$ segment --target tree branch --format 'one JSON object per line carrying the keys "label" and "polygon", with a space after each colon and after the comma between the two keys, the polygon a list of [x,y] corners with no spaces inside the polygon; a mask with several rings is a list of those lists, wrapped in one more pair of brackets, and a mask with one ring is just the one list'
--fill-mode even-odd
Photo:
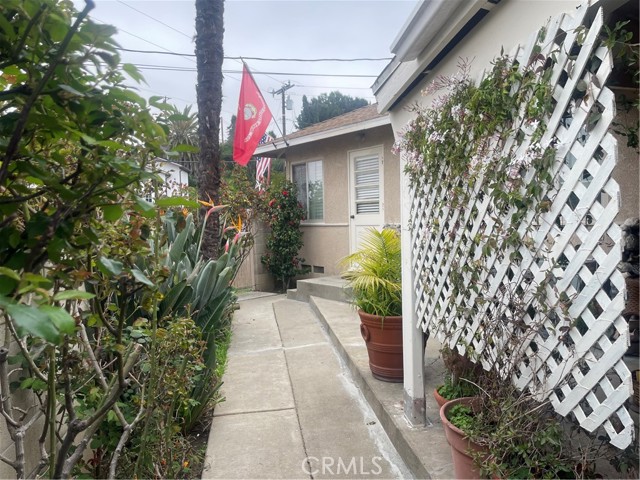
{"label": "tree branch", "polygon": [[110,480],[115,478],[117,463],[124,447],[136,425],[143,417],[147,410],[144,406],[144,389],[143,387],[141,398],[141,406],[136,416],[133,421],[125,426],[122,434],[112,456],[110,463],[108,480]]}
{"label": "tree branch", "polygon": [[20,85],[20,86],[7,90],[0,92],[0,99],[2,99],[6,97],[17,95],[28,95],[32,92],[30,88],[26,85]]}
{"label": "tree branch", "polygon": [[6,323],[10,331],[12,336],[19,347],[23,355],[27,361],[30,368],[33,372],[37,378],[45,382],[47,381],[47,378],[40,370],[35,364],[34,360],[29,353],[27,347],[17,334],[17,333],[11,319],[5,315]]}
{"label": "tree branch", "polygon": [[[79,327],[80,337],[85,346],[90,362],[103,389],[107,394],[109,386],[92,349],[87,335],[85,326],[81,323]],[[114,409],[119,420],[124,428],[127,424],[127,421],[118,405],[114,405]]]}
{"label": "tree branch", "polygon": [[[58,452],[58,457],[53,474],[53,478],[68,478],[73,468],[84,453],[84,451],[98,428],[102,419],[112,407],[118,399],[126,386],[126,381],[123,386],[119,382],[111,386],[111,393],[104,402],[102,406],[90,417],[86,420],[70,422],[66,434]],[[135,365],[141,353],[141,345],[136,345],[128,358],[124,368],[124,375],[127,376]],[[72,446],[76,436],[84,430],[83,437],[81,441],[76,447],[72,455],[66,458]]]}
{"label": "tree branch", "polygon": [[7,428],[10,436],[14,443],[15,451],[15,459],[13,466],[18,479],[24,478],[25,457],[24,456],[24,433],[20,432],[15,421],[11,418],[12,404],[7,367],[7,361],[9,350],[4,347],[0,347],[0,388],[2,413],[7,421]]}
{"label": "tree branch", "polygon": [[25,30],[12,55],[10,59],[15,60],[19,58],[20,53],[24,46],[31,30],[35,24],[39,19],[47,8],[46,4],[42,4],[36,13],[29,21]]}
{"label": "tree branch", "polygon": [[79,27],[89,13],[95,6],[94,0],[85,0],[86,6],[79,14],[74,23],[67,33],[59,47],[47,70],[27,100],[21,112],[6,150],[0,169],[0,184],[3,184],[7,176],[9,163],[10,163],[18,150],[19,143],[27,123],[31,110],[40,94],[53,75],[56,69],[60,63],[68,46]]}

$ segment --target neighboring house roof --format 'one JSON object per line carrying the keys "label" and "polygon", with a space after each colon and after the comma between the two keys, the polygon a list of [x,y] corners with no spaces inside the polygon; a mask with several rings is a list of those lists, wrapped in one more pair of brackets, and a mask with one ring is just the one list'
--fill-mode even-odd
{"label": "neighboring house roof", "polygon": [[304,129],[295,132],[286,136],[286,141],[282,138],[278,138],[264,145],[260,145],[255,151],[255,155],[266,156],[277,156],[287,147],[304,144],[316,141],[330,138],[349,133],[391,124],[388,114],[379,114],[377,104],[372,104],[310,126]]}
{"label": "neighboring house roof", "polygon": [[390,109],[424,78],[480,21],[501,0],[423,0],[416,7],[391,46],[391,50],[395,55],[376,80],[372,87],[375,96],[379,104],[379,110],[384,113]]}
{"label": "neighboring house roof", "polygon": [[181,164],[180,163],[165,159],[160,157],[156,157],[155,160],[156,162],[160,162],[173,165],[183,171],[189,174],[189,170],[188,170]]}

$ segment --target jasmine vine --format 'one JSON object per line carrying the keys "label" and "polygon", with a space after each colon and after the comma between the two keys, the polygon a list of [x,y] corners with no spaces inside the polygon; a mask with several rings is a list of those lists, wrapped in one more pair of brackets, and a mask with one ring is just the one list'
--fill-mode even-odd
{"label": "jasmine vine", "polygon": [[[412,108],[415,117],[403,130],[394,148],[406,158],[405,172],[415,195],[432,195],[439,199],[422,225],[425,242],[436,241],[443,254],[454,260],[448,279],[452,287],[450,314],[456,314],[455,299],[467,289],[475,290],[478,297],[470,301],[465,315],[479,311],[488,300],[482,297],[480,288],[491,268],[490,258],[507,255],[515,264],[521,260],[520,247],[532,245],[531,231],[537,224],[536,218],[549,204],[543,197],[553,179],[553,166],[556,153],[553,136],[544,137],[546,120],[552,109],[552,92],[549,82],[553,61],[534,50],[528,65],[520,65],[504,54],[494,61],[490,70],[477,84],[470,79],[468,62],[461,61],[456,75],[438,77],[424,90],[423,95],[437,95],[429,108],[416,105]],[[488,214],[497,221],[492,227],[478,230],[466,246],[461,246],[461,237],[468,237],[473,221],[479,213],[479,204],[488,197]],[[429,295],[436,294],[427,288]]]}

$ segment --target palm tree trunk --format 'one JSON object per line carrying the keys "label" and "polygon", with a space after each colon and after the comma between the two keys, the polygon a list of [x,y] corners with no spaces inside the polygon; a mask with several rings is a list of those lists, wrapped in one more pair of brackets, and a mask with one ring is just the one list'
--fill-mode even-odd
{"label": "palm tree trunk", "polygon": [[[220,150],[219,137],[222,90],[223,39],[224,29],[223,20],[224,0],[196,0],[196,27],[197,91],[200,157],[199,164],[198,191],[199,198],[206,200],[210,197],[217,205],[219,202],[220,176]],[[213,213],[208,220],[202,245],[202,253],[205,258],[217,258],[220,244],[219,231],[219,218],[217,213]],[[207,209],[203,208],[200,215],[203,219]]]}

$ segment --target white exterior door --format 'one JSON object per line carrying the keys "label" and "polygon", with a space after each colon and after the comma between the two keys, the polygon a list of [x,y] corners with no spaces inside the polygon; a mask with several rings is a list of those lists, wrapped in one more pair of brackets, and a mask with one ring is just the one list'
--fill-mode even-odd
{"label": "white exterior door", "polygon": [[380,230],[383,226],[383,160],[383,147],[375,147],[366,149],[349,152],[350,185],[349,189],[350,193],[350,253],[358,249],[361,237],[368,227],[374,227]]}

